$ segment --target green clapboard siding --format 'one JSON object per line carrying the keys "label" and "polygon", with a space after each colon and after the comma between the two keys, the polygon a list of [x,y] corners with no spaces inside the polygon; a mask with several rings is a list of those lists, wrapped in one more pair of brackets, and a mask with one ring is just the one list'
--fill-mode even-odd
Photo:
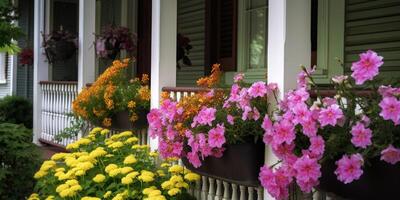
{"label": "green clapboard siding", "polygon": [[369,49],[374,50],[384,57],[384,64],[380,70],[383,77],[400,78],[400,0],[346,0],[345,33],[345,72],[350,73],[351,64],[359,59],[359,53],[363,52]]}
{"label": "green clapboard siding", "polygon": [[194,47],[190,52],[189,57],[192,63],[192,66],[182,66],[181,69],[177,69],[177,86],[196,86],[196,80],[203,76],[204,76],[204,59],[205,37],[205,0],[193,0],[189,1],[185,0],[178,0],[177,26],[178,32],[189,38],[191,40],[190,44]]}

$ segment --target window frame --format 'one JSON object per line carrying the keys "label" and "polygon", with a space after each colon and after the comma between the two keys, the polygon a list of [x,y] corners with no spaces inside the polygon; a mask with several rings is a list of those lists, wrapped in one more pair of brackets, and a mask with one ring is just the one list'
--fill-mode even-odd
{"label": "window frame", "polygon": [[0,84],[7,84],[7,61],[8,57],[6,52],[0,52]]}
{"label": "window frame", "polygon": [[[266,5],[255,8],[248,9],[251,0],[238,0],[238,27],[237,31],[238,37],[237,60],[238,68],[238,72],[245,73],[245,80],[249,82],[253,82],[259,80],[266,80],[267,66],[268,68],[267,61],[268,63],[267,56],[268,30],[268,1]],[[250,54],[249,49],[250,41],[250,30],[251,20],[250,13],[248,13],[260,9],[266,9],[265,24],[266,24],[265,41],[265,68],[250,68],[249,63],[250,65]]]}

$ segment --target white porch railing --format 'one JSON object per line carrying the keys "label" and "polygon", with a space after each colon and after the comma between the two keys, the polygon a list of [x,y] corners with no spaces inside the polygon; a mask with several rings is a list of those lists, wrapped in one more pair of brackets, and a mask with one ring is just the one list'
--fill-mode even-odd
{"label": "white porch railing", "polygon": [[77,97],[78,91],[78,87],[77,82],[70,82],[62,81],[64,82],[54,81],[42,81],[40,82],[42,97],[41,118],[41,128],[42,132],[40,134],[39,140],[46,143],[53,143],[59,145],[65,146],[70,143],[76,140],[77,138],[62,139],[61,141],[55,140],[56,135],[60,133],[62,130],[71,125],[71,117],[67,115],[72,112],[72,104],[73,100]]}

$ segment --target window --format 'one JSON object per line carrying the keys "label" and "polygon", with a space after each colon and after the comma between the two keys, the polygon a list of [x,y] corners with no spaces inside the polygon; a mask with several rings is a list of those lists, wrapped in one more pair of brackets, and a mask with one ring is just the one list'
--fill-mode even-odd
{"label": "window", "polygon": [[0,55],[0,84],[2,84],[6,83],[6,76],[7,78],[6,74],[7,66],[6,68],[7,62],[7,54],[3,52],[1,52]]}
{"label": "window", "polygon": [[252,79],[248,81],[253,81],[261,79],[265,79],[265,76],[267,64],[267,57],[268,13],[268,5],[266,0],[239,0],[238,37],[239,40],[238,45],[238,70],[246,73],[246,77]]}

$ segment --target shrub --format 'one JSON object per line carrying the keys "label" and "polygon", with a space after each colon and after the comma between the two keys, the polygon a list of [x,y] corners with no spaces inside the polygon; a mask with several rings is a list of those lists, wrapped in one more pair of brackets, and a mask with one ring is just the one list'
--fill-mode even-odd
{"label": "shrub", "polygon": [[29,195],[32,191],[34,184],[33,174],[38,169],[40,162],[37,147],[32,142],[32,131],[21,125],[10,124],[8,123],[4,123],[0,125],[0,199],[23,199]]}
{"label": "shrub", "polygon": [[24,124],[24,126],[28,128],[32,128],[33,112],[32,104],[26,99],[22,97],[16,96],[7,96],[0,100],[0,123],[7,123],[20,124]]}
{"label": "shrub", "polygon": [[67,146],[71,153],[62,153],[56,154],[49,160],[44,162],[40,169],[34,176],[38,181],[35,189],[37,193],[32,194],[30,199],[91,199],[95,200],[99,199],[149,199],[161,199],[188,200],[193,199],[187,192],[191,182],[195,181],[199,179],[199,175],[192,173],[181,166],[176,165],[172,165],[168,162],[162,163],[160,169],[156,165],[156,158],[158,154],[149,150],[149,146],[145,145],[137,145],[138,138],[134,136],[132,132],[127,131],[114,135],[110,138],[106,140],[106,136],[109,132],[107,129],[95,128],[85,137]]}

